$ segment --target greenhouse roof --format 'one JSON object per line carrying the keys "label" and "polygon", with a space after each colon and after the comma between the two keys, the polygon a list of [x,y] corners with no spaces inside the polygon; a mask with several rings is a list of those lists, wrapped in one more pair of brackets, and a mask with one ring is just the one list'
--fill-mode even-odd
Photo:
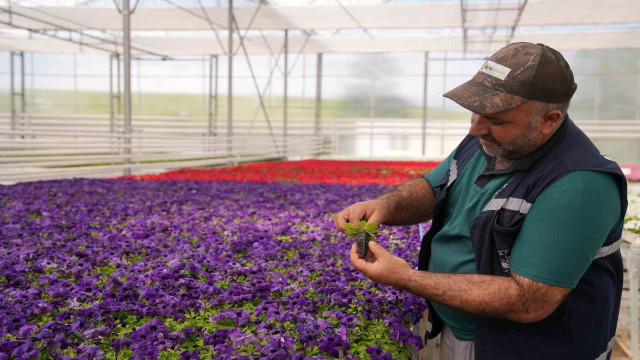
{"label": "greenhouse roof", "polygon": [[[541,42],[562,50],[620,48],[640,48],[640,0],[587,0],[492,2],[463,2],[362,5],[345,5],[337,0],[333,6],[284,6],[264,5],[233,8],[239,31],[245,38],[244,45],[248,54],[270,54],[280,49],[284,41],[283,30],[289,30],[289,52],[320,53],[450,51],[481,52],[493,51],[512,41]],[[121,39],[122,16],[115,7],[64,7],[14,6],[0,6],[0,50],[15,51],[67,53],[83,52],[122,53]],[[177,7],[138,7],[131,18],[133,53],[164,56],[185,55],[225,54],[228,34],[228,8]],[[239,43],[236,31],[235,49]]]}

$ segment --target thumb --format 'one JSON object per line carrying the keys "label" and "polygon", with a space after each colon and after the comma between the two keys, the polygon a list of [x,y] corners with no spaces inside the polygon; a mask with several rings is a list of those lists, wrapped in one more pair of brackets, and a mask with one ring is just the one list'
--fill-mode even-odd
{"label": "thumb", "polygon": [[368,242],[369,250],[377,257],[389,252],[388,251],[376,241],[370,241]]}

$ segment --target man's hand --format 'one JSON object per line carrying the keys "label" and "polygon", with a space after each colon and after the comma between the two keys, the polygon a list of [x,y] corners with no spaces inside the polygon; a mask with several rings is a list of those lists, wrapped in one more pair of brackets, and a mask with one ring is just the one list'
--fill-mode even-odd
{"label": "man's hand", "polygon": [[365,258],[361,258],[358,254],[356,244],[353,245],[350,252],[351,264],[359,271],[372,281],[402,288],[404,288],[405,284],[408,279],[408,275],[412,270],[408,263],[402,259],[391,254],[375,241],[369,241],[369,253]]}
{"label": "man's hand", "polygon": [[344,225],[348,222],[357,226],[362,219],[368,222],[375,222],[379,224],[394,225],[408,225],[426,221],[431,219],[433,211],[434,197],[434,193],[426,179],[422,177],[405,182],[392,191],[384,194],[376,199],[357,203],[341,211],[335,215],[334,220],[335,226],[339,231],[346,232],[347,228]]}
{"label": "man's hand", "polygon": [[360,221],[363,219],[368,222],[374,222],[380,224],[386,221],[390,210],[386,200],[376,199],[374,200],[366,201],[357,203],[339,212],[334,218],[334,223],[337,229],[343,232],[348,230],[345,225],[347,222],[359,226]]}
{"label": "man's hand", "polygon": [[359,257],[355,243],[351,249],[350,256],[352,265],[372,281],[397,287],[441,304],[475,315],[501,318],[526,323],[540,321],[553,312],[572,289],[553,286],[528,279],[513,273],[510,277],[469,274],[450,274],[413,270],[407,262],[391,254],[375,241],[369,241],[369,254],[364,258]]}

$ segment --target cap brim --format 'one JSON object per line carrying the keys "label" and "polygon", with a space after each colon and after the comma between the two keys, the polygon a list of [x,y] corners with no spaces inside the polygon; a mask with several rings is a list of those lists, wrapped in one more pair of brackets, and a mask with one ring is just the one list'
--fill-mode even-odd
{"label": "cap brim", "polygon": [[491,114],[510,109],[519,105],[526,103],[528,99],[521,97],[500,92],[492,89],[474,80],[471,80],[442,95],[452,100],[461,106],[475,113],[484,114]]}

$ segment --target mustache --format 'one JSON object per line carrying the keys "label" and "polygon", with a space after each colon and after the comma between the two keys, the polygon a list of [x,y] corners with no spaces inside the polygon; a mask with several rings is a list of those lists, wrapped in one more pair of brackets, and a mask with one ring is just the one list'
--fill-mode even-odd
{"label": "mustache", "polygon": [[482,135],[478,136],[484,141],[499,144],[499,143],[493,136],[489,135]]}

